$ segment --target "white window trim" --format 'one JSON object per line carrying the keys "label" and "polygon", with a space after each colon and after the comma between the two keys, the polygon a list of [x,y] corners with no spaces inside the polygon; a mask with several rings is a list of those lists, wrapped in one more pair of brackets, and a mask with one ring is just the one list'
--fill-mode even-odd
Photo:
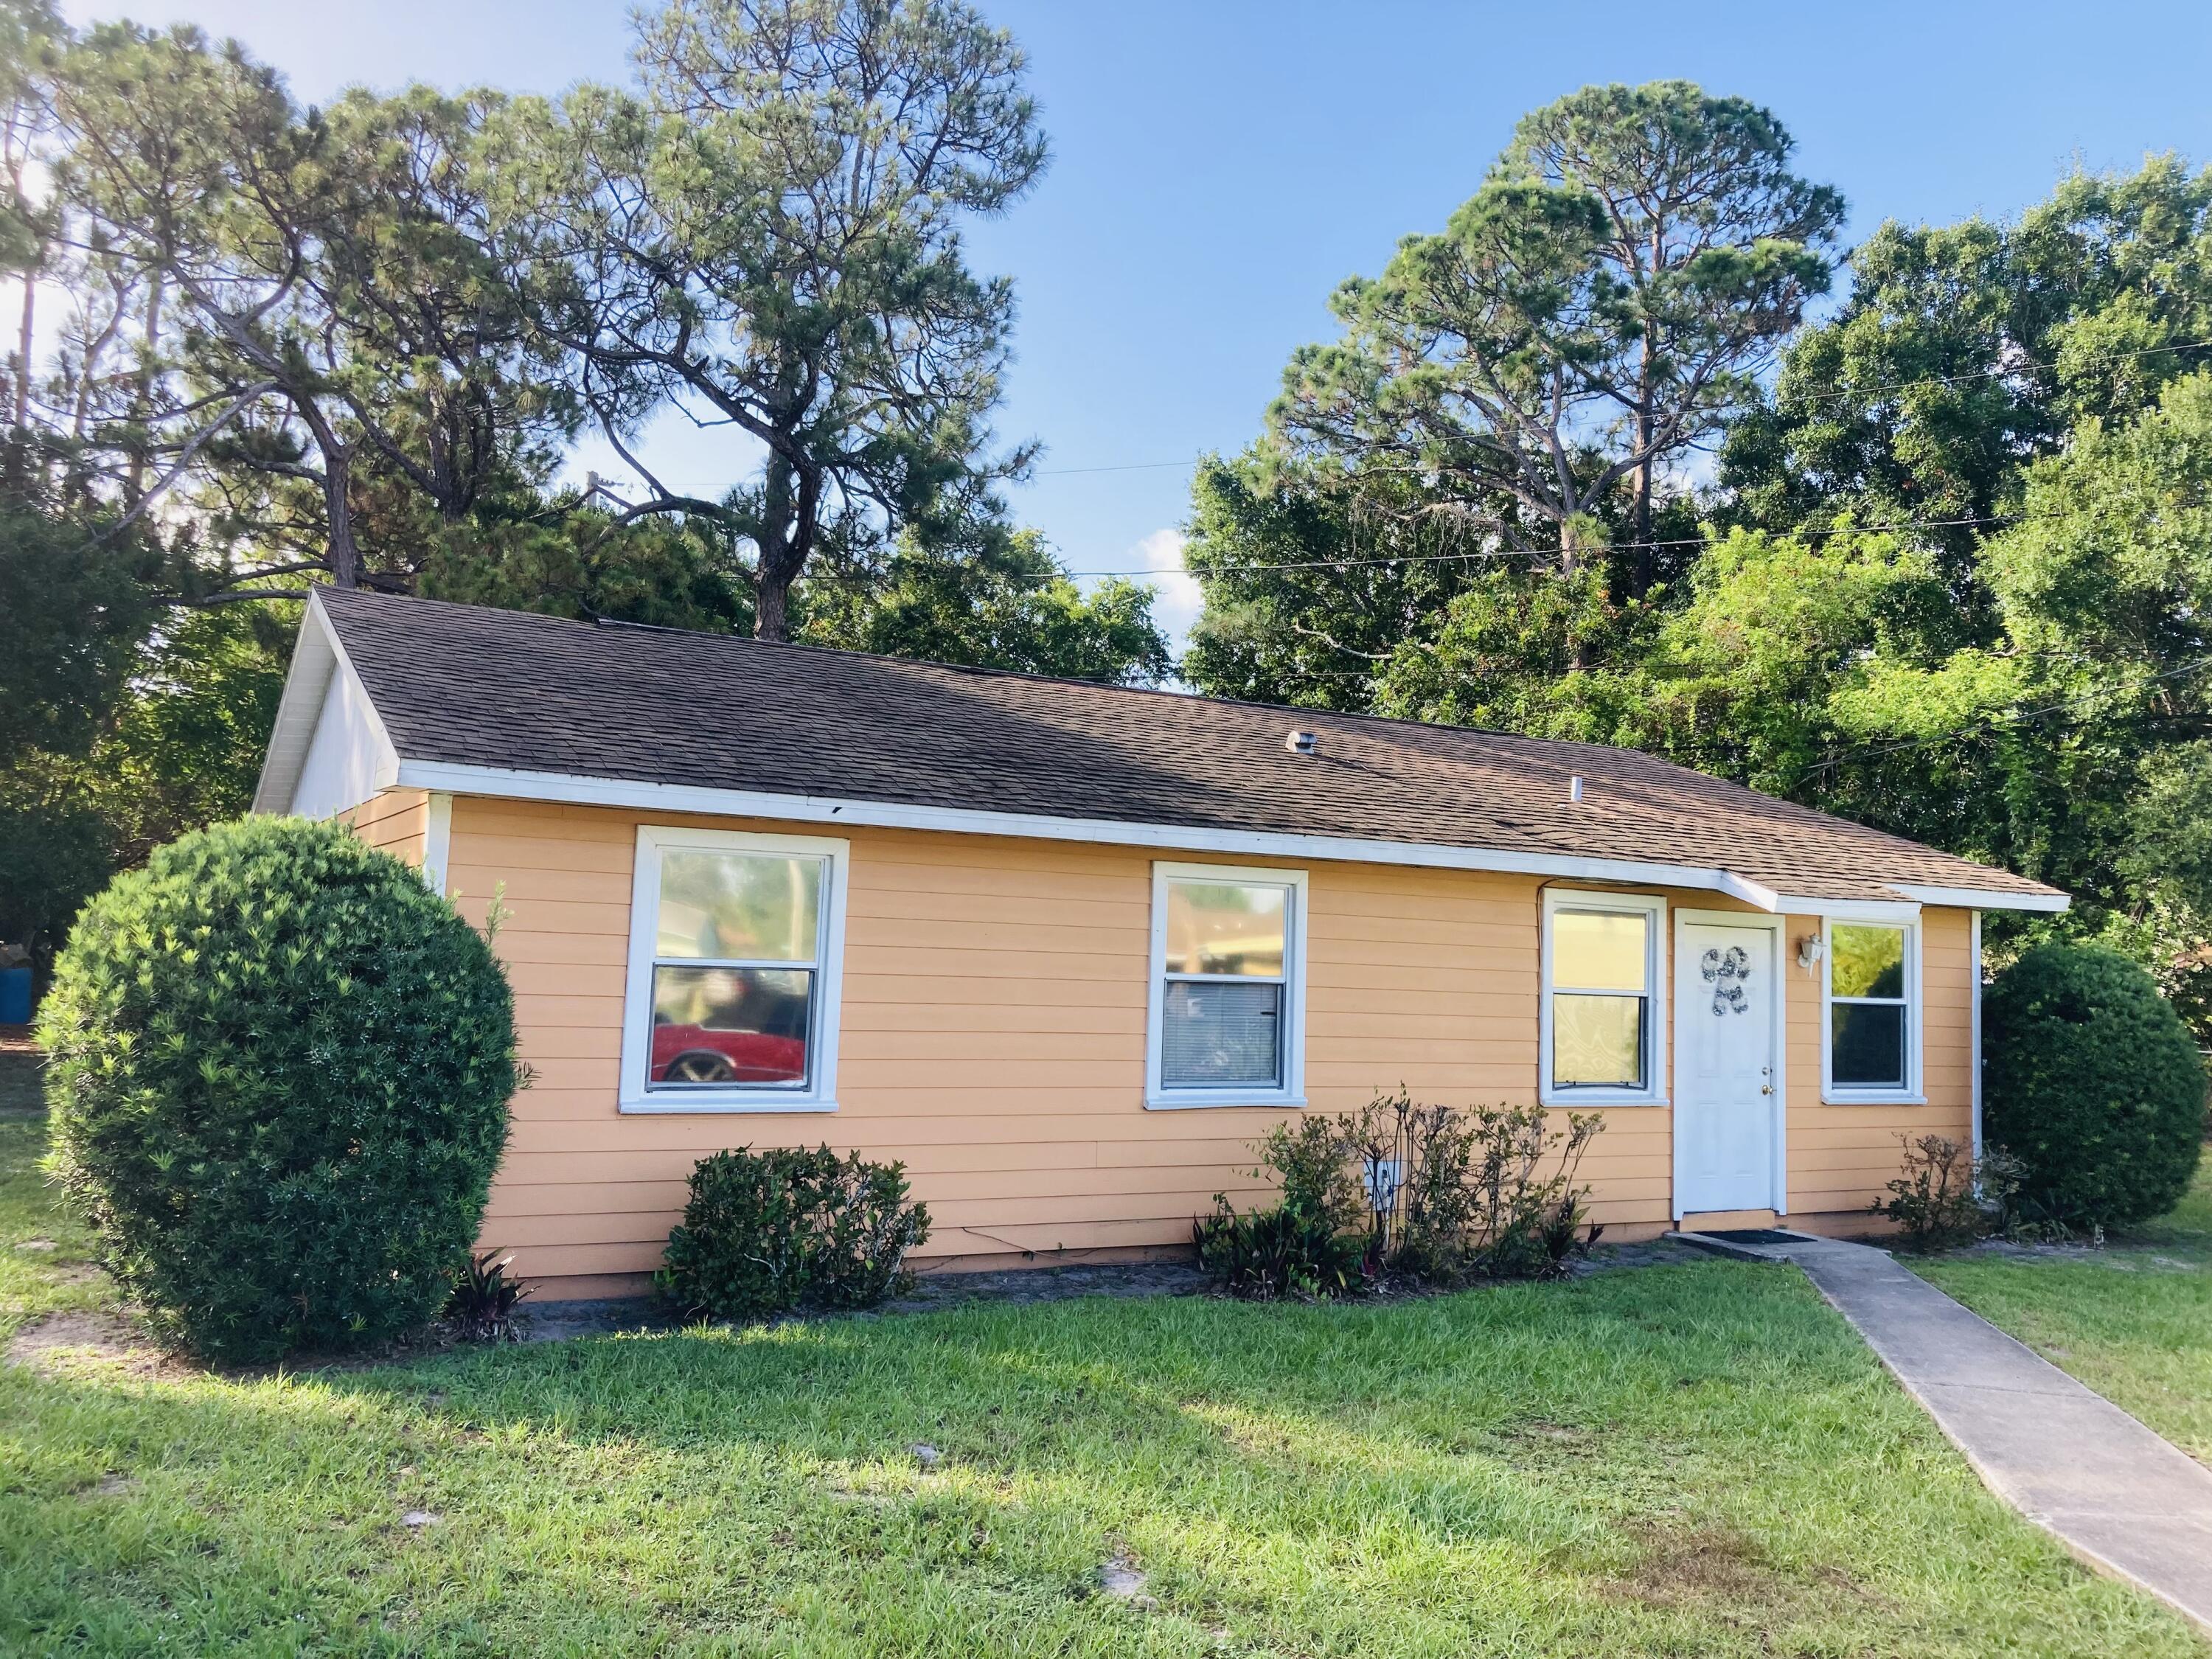
{"label": "white window trim", "polygon": [[[1205,863],[1156,862],[1153,866],[1151,938],[1148,962],[1146,1104],[1149,1109],[1250,1107],[1299,1108],[1304,1107],[1304,1048],[1306,1021],[1307,872],[1302,870]],[[1282,1085],[1274,1089],[1219,1088],[1169,1088],[1161,1085],[1168,886],[1172,881],[1192,879],[1272,885],[1286,888]]]}
{"label": "white window trim", "polygon": [[[618,1096],[618,1109],[626,1114],[814,1113],[835,1111],[849,842],[841,839],[641,825],[637,832]],[[770,853],[826,858],[829,869],[821,899],[819,957],[814,999],[811,1083],[805,1091],[737,1087],[651,1092],[646,1086],[651,1052],[652,987],[662,853],[672,849]]]}
{"label": "white window trim", "polygon": [[[1668,901],[1661,896],[1588,890],[1546,888],[1543,893],[1540,925],[1540,990],[1539,1100],[1547,1107],[1666,1106],[1668,1044],[1667,951]],[[1646,1023],[1648,1086],[1641,1090],[1591,1087],[1558,1087],[1553,1081],[1553,917],[1560,909],[1644,915],[1648,920],[1646,971],[1650,1005]]]}
{"label": "white window trim", "polygon": [[[1923,925],[1918,907],[1900,907],[1870,914],[1863,910],[1821,917],[1821,1014],[1822,1100],[1831,1104],[1926,1104],[1922,1071],[1924,1004],[1923,994]],[[1895,926],[1905,929],[1905,1083],[1904,1087],[1838,1085],[1833,1078],[1832,970],[1834,957],[1831,932],[1836,923]]]}

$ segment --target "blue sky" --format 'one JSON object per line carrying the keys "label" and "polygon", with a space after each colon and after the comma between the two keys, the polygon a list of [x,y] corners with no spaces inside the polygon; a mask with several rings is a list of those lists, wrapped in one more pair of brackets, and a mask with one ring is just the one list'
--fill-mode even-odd
{"label": "blue sky", "polygon": [[[1328,332],[1327,295],[1347,274],[1377,270],[1401,234],[1435,228],[1474,188],[1520,113],[1584,83],[1680,76],[1765,103],[1797,137],[1802,170],[1844,191],[1856,234],[1882,222],[2016,214],[2072,165],[2130,166],[2149,149],[2212,160],[2212,7],[2197,3],[2038,3],[1559,5],[1272,0],[981,0],[1029,50],[1055,161],[1035,194],[969,238],[977,264],[1015,278],[1022,311],[1002,431],[1044,443],[1038,476],[1013,501],[1079,571],[1139,569],[1173,564],[1192,458],[1249,441],[1292,348]],[[242,40],[312,100],[353,81],[386,88],[410,78],[535,90],[627,73],[627,7],[596,0],[147,0],[134,9],[69,0],[70,15],[190,20]],[[648,459],[689,487],[714,489],[747,464],[728,441],[663,426]],[[1168,580],[1163,611],[1179,633],[1192,602],[1188,583]]]}

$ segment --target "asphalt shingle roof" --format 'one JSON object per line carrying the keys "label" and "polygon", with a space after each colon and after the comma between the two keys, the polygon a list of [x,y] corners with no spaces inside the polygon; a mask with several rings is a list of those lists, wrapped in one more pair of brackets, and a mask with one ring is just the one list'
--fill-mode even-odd
{"label": "asphalt shingle roof", "polygon": [[[1723,868],[1783,892],[1830,898],[1891,896],[1888,881],[2023,895],[2053,893],[2038,883],[1719,781],[1634,750],[982,671],[707,634],[581,623],[532,614],[323,588],[322,605],[402,758],[649,782],[1213,830],[1254,830]],[[1285,739],[1294,726],[1316,733],[1316,755],[1290,753]],[[1569,799],[1574,775],[1586,780],[1583,803]]]}

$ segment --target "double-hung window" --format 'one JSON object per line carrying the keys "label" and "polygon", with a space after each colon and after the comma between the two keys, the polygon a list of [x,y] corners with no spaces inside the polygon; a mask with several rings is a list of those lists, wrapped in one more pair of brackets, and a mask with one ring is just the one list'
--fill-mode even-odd
{"label": "double-hung window", "polygon": [[1917,1000],[1919,980],[1918,927],[1913,921],[1847,921],[1832,918],[1826,921],[1825,943],[1826,1095],[1835,1100],[1914,1101],[1919,1095]]}
{"label": "double-hung window", "polygon": [[630,1111],[822,1110],[833,1109],[847,842],[825,839],[647,828],[640,830],[633,899],[621,1094],[622,1109]]}
{"label": "double-hung window", "polygon": [[1158,864],[1154,869],[1147,1102],[1154,1107],[1303,1104],[1304,944],[1305,881],[1304,872],[1216,866]]}
{"label": "double-hung window", "polygon": [[1547,889],[1542,907],[1541,1099],[1553,1104],[1656,1103],[1663,1066],[1661,968],[1665,912],[1663,898]]}

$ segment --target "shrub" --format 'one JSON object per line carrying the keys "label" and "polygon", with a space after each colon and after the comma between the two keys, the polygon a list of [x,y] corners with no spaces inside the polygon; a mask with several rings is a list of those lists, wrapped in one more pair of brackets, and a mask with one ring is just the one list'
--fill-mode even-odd
{"label": "shrub", "polygon": [[855,1153],[842,1158],[825,1146],[817,1149],[742,1149],[714,1154],[695,1166],[683,1223],[671,1231],[658,1281],[665,1293],[689,1314],[727,1321],[768,1317],[801,1307],[854,1310],[874,1305],[908,1282],[905,1257],[928,1237],[927,1206],[909,1202],[903,1164],[872,1164]]}
{"label": "shrub", "polygon": [[2002,1149],[1989,1146],[1978,1164],[1967,1145],[1934,1133],[1914,1139],[1900,1133],[1898,1139],[1903,1152],[1902,1173],[1885,1184],[1888,1197],[1874,1202],[1872,1212],[1893,1222],[1903,1231],[1911,1249],[1926,1251],[1966,1243],[2004,1227],[2021,1176],[2020,1162]]}
{"label": "shrub", "polygon": [[220,1361],[265,1360],[301,1347],[333,1349],[390,1339],[436,1313],[477,1232],[518,1081],[509,988],[487,944],[411,868],[333,825],[257,817],[199,830],[156,852],[146,868],[121,876],[85,908],[61,956],[40,1021],[55,1139],[51,1166],[96,1231],[105,1262],[167,1336]]}
{"label": "shrub", "polygon": [[1311,1116],[1272,1129],[1257,1146],[1262,1166],[1278,1176],[1283,1197],[1275,1207],[1239,1217],[1221,1194],[1213,1214],[1194,1223],[1201,1266],[1232,1294],[1333,1296],[1391,1277],[1454,1286],[1483,1278],[1553,1277],[1601,1231],[1586,1221],[1587,1188],[1575,1182],[1581,1158],[1604,1124],[1598,1115],[1570,1114],[1566,1129],[1556,1131],[1541,1107],[1495,1107],[1472,1111],[1417,1104],[1402,1088],[1343,1118]]}
{"label": "shrub", "polygon": [[2027,1211],[2079,1229],[2122,1227],[2161,1214],[2182,1198],[2195,1172],[2205,1130],[2207,1073],[2186,1029],[2144,970],[2109,950],[2054,943],[2032,949],[1997,978],[1984,997],[1985,1133],[2022,1160],[2021,1203]]}

